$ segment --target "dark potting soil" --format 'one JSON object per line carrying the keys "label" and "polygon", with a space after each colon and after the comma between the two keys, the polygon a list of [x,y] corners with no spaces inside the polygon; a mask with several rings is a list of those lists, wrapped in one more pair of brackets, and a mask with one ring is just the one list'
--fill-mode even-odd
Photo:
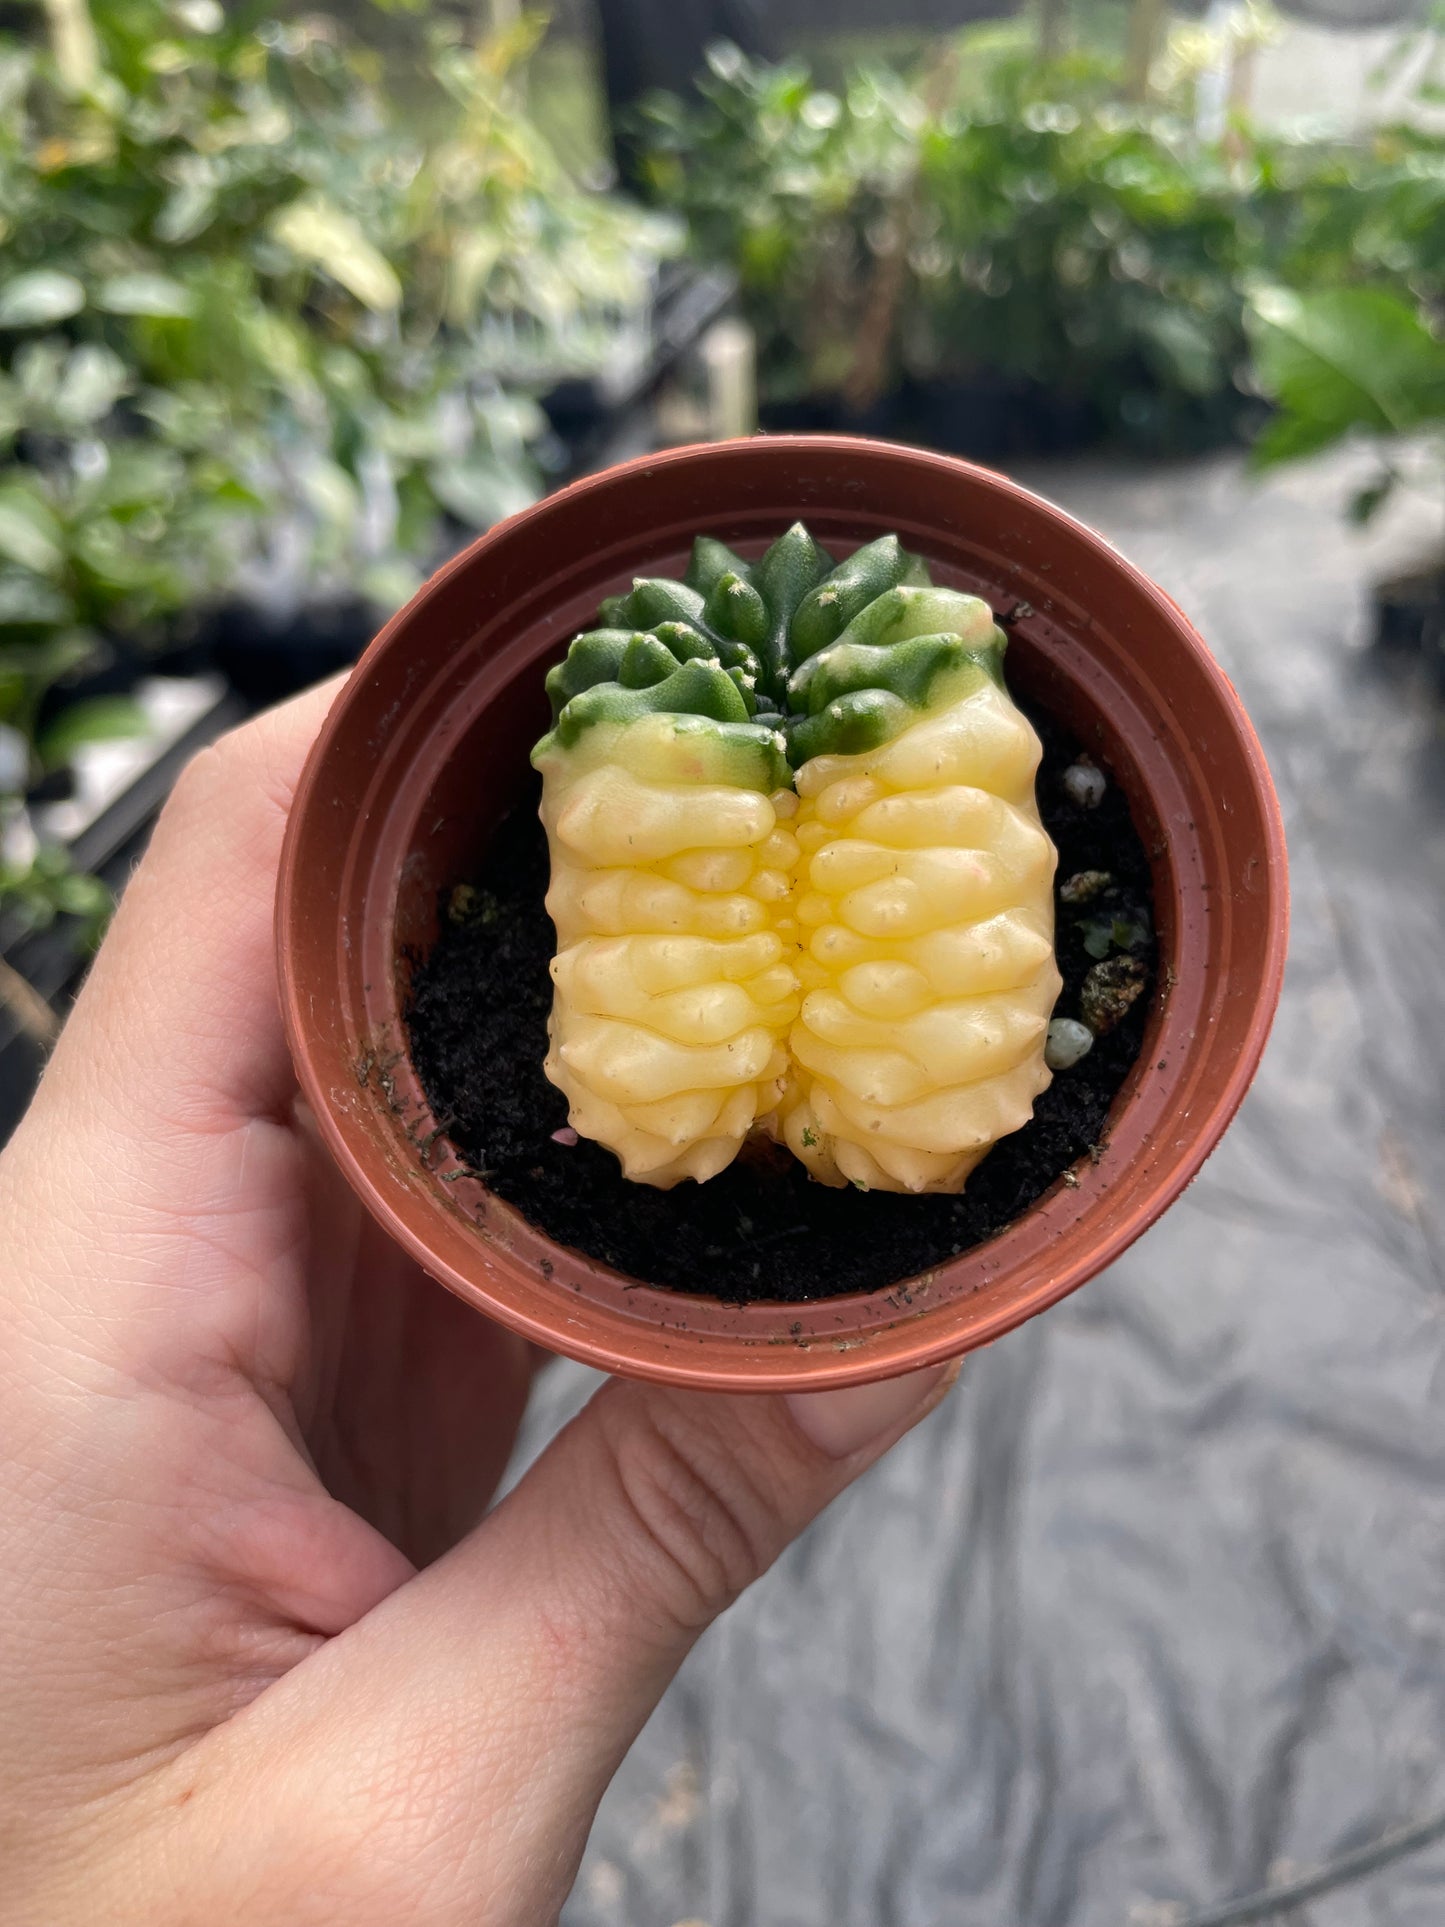
{"label": "dark potting soil", "polygon": [[[530,796],[502,822],[478,876],[446,894],[439,939],[415,971],[409,1017],[412,1058],[436,1118],[450,1118],[448,1137],[488,1187],[556,1241],[649,1283],[733,1301],[802,1301],[878,1289],[936,1266],[1004,1229],[1084,1155],[1102,1156],[1108,1109],[1142,1045],[1155,959],[1148,860],[1119,789],[1111,783],[1095,809],[1071,802],[1060,781],[1079,745],[1044,716],[1033,714],[1046,749],[1038,787],[1042,818],[1059,851],[1056,948],[1064,986],[1055,1014],[1078,1016],[1083,982],[1100,957],[1136,956],[1149,974],[1145,993],[1075,1068],[1056,1073],[1028,1125],[1000,1142],[957,1197],[911,1196],[819,1186],[792,1158],[747,1151],[717,1178],[664,1191],[626,1181],[613,1155],[587,1140],[561,1145],[551,1135],[567,1123],[566,1101],[544,1076],[554,931],[543,906],[549,867],[546,842]],[[1058,895],[1072,877],[1101,870],[1112,878],[1086,904]]]}

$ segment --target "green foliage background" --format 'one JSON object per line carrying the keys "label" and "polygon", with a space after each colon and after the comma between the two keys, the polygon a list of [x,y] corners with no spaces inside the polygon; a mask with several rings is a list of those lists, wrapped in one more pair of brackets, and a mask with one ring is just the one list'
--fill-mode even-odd
{"label": "green foliage background", "polygon": [[[1041,53],[1027,21],[970,29],[911,75],[906,63],[834,59],[827,84],[802,60],[766,67],[719,46],[695,98],[655,97],[637,119],[656,212],[589,185],[597,149],[574,100],[577,49],[544,48],[538,16],[480,36],[466,12],[405,0],[283,18],[210,0],[44,0],[30,33],[0,32],[0,905],[27,924],[98,911],[93,885],[11,836],[26,788],[90,741],[134,731],[139,717],[127,696],[55,699],[117,644],[141,649],[280,559],[314,592],[360,592],[381,615],[400,603],[457,537],[519,507],[544,485],[538,393],[561,375],[595,371],[635,335],[656,268],[684,224],[695,257],[732,267],[758,338],[763,402],[838,399],[857,414],[896,392],[997,384],[1137,449],[1170,450],[1228,437],[1269,410],[1254,460],[1282,461],[1363,433],[1380,447],[1380,468],[1352,509],[1370,516],[1403,477],[1439,488],[1445,400],[1445,139],[1416,117],[1352,143],[1267,137],[1241,120],[1201,137],[1189,62],[1170,55],[1136,88],[1117,49]],[[528,74],[545,55],[572,107],[534,114]]]}
{"label": "green foliage background", "polygon": [[[557,159],[528,113],[524,78],[543,26],[535,17],[481,39],[423,8],[387,25],[385,56],[324,13],[283,21],[201,0],[50,0],[36,35],[0,34],[0,731],[0,815],[17,807],[18,789],[93,736],[126,732],[138,719],[125,701],[98,700],[39,728],[45,692],[100,659],[112,639],[153,640],[179,615],[226,591],[284,532],[294,569],[314,588],[358,589],[383,614],[403,600],[447,548],[449,527],[480,528],[531,499],[543,482],[532,453],[542,425],[533,395],[551,380],[597,368],[641,312],[671,229],[655,215],[577,183]],[[0,895],[33,922],[45,915],[44,876],[0,874]]]}
{"label": "green foliage background", "polygon": [[1298,290],[1373,289],[1427,318],[1439,313],[1445,267],[1445,139],[1416,124],[1394,125],[1352,144],[1267,136],[1236,119],[1215,139],[1196,132],[1192,75],[1176,63],[1145,101],[1126,100],[1118,62],[1086,51],[1041,60],[1023,28],[977,29],[915,82],[886,67],[859,63],[835,87],[820,84],[804,61],[760,66],[725,44],[713,50],[701,105],[659,95],[642,112],[648,176],[657,198],[686,217],[695,249],[736,268],[759,337],[762,392],[772,402],[837,392],[858,408],[903,382],[1024,382],[1058,406],[1086,402],[1104,434],[1158,452],[1234,431],[1243,397],[1256,392],[1254,289],[1274,281]]}

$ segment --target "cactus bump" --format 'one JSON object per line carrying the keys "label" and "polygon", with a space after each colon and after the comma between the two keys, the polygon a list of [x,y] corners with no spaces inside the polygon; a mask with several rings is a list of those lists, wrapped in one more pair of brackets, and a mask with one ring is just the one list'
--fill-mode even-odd
{"label": "cactus bump", "polygon": [[784,1142],[820,1182],[897,1192],[956,1192],[997,1139],[1023,1126],[1049,1080],[1044,1041],[1060,982],[1053,955],[1053,851],[1033,795],[1040,743],[1003,682],[1004,637],[984,601],[930,583],[924,564],[886,535],[837,562],[797,523],[752,564],[711,538],[698,539],[685,579],[645,578],[608,602],[547,678],[554,724],[535,749],[552,864],[547,906],[558,935],[547,1076],[567,1096],[572,1127],[615,1152],[628,1178],[662,1187],[715,1176],[757,1134]]}

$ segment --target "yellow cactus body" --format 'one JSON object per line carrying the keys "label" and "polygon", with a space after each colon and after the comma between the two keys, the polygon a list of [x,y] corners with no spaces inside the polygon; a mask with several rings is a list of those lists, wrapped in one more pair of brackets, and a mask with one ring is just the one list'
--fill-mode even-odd
{"label": "yellow cactus body", "polygon": [[853,755],[816,757],[798,770],[800,873],[796,911],[803,943],[799,972],[805,996],[788,1042],[792,1066],[775,1128],[821,1182],[909,1192],[956,1191],[995,1140],[1028,1121],[1034,1100],[1051,1080],[1042,1056],[1046,1029],[1061,984],[1053,953],[1053,848],[1038,815],[1032,784],[1040,753],[1037,736],[1003,690],[986,681],[879,748]]}
{"label": "yellow cactus body", "polygon": [[617,729],[591,732],[583,756],[566,755],[548,775],[542,810],[553,856],[547,907],[559,935],[547,1076],[566,1094],[574,1128],[614,1150],[628,1177],[666,1188],[687,1177],[704,1181],[726,1166],[759,1118],[776,1108],[787,1066],[785,1040],[800,1003],[792,956],[776,925],[790,895],[799,849],[788,825],[798,800],[789,790],[772,796],[710,780],[722,772],[662,718],[649,717]]}
{"label": "yellow cactus body", "polygon": [[602,606],[601,627],[577,637],[548,678],[554,725],[534,751],[553,861],[548,907],[558,934],[547,1075],[567,1096],[572,1126],[616,1153],[628,1177],[662,1187],[719,1173],[755,1131],[783,1140],[821,1182],[909,1192],[957,1191],[993,1142],[1024,1124],[1049,1080],[1043,1045],[1060,981],[1053,957],[1052,850],[1032,789],[1041,746],[1002,681],[1003,636],[982,600],[931,584],[920,561],[883,536],[836,565],[798,524],[751,565],[710,539],[697,543],[686,582],[647,578]]}

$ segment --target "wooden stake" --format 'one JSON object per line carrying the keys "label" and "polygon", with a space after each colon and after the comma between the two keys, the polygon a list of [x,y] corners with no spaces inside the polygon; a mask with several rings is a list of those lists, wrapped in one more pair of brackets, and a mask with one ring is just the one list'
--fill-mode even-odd
{"label": "wooden stake", "polygon": [[62,80],[76,91],[87,91],[95,82],[100,68],[99,46],[86,0],[44,0],[52,51]]}
{"label": "wooden stake", "polygon": [[0,957],[0,1003],[11,1013],[20,1029],[35,1042],[46,1049],[55,1042],[61,1027],[60,1020],[55,1011],[26,978],[5,960]]}

